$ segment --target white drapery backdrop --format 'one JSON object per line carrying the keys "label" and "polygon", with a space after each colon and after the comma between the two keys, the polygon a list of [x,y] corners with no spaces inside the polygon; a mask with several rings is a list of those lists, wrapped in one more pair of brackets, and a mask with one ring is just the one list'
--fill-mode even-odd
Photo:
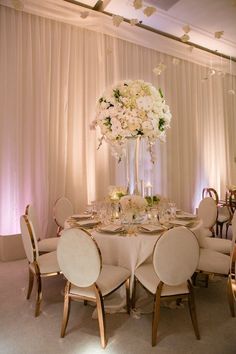
{"label": "white drapery backdrop", "polygon": [[[124,79],[142,79],[162,88],[173,115],[172,126],[167,135],[167,143],[156,145],[157,155],[157,162],[151,173],[155,192],[169,197],[185,210],[194,210],[201,197],[201,191],[204,186],[213,186],[223,196],[227,184],[236,183],[236,166],[234,159],[236,153],[235,130],[236,103],[234,95],[230,95],[227,91],[236,87],[235,77],[231,75],[221,76],[216,74],[207,80],[202,80],[207,76],[208,68],[181,60],[177,66],[173,64],[172,57],[110,36],[24,13],[0,5],[0,147],[0,234],[11,234],[19,232],[19,217],[28,203],[32,203],[36,206],[44,233],[53,230],[52,210],[55,200],[65,194],[72,202],[77,212],[84,209],[87,203],[105,197],[109,184],[124,184],[124,167],[116,162],[109,152],[109,147],[105,144],[97,151],[99,133],[89,129],[95,115],[96,100],[109,85]],[[153,73],[153,69],[160,61],[166,65],[166,70],[157,78]]]}

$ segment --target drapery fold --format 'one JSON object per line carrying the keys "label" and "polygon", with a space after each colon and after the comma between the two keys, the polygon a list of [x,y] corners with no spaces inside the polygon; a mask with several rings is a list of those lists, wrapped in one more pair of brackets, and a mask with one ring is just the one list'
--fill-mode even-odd
{"label": "drapery fold", "polygon": [[[95,117],[96,100],[109,85],[124,79],[142,79],[162,88],[173,115],[171,126],[165,144],[156,143],[157,164],[152,168],[151,177],[155,192],[165,195],[175,201],[180,207],[193,211],[201,197],[201,189],[207,185],[215,187],[223,197],[227,185],[236,181],[236,166],[234,160],[236,152],[236,142],[234,136],[236,129],[235,117],[236,113],[235,95],[227,93],[236,87],[236,81],[233,75],[214,75],[206,80],[207,68],[182,60],[176,66],[171,56],[106,35],[17,11],[0,5],[0,147],[0,234],[10,234],[19,232],[19,218],[28,202],[36,205],[44,234],[53,230],[52,210],[54,201],[60,196],[65,195],[73,202],[75,210],[80,211],[85,208],[87,203],[95,199],[101,199],[106,195],[109,184],[124,184],[125,174],[124,165],[119,165],[111,155],[109,147],[105,144],[97,151],[99,132],[89,129]],[[166,65],[166,70],[158,77],[154,75],[153,70],[161,61]],[[149,166],[142,167],[148,170]]]}

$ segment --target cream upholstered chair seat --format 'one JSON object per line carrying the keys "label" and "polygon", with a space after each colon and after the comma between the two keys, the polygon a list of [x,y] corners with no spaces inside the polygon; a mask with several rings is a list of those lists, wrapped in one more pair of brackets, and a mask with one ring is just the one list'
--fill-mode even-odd
{"label": "cream upholstered chair seat", "polygon": [[[59,273],[60,271],[60,270],[57,259],[57,254],[55,250],[54,252],[46,253],[38,257],[37,262],[40,270],[40,274],[42,275],[50,273]],[[30,264],[29,266],[33,273],[35,273],[35,268],[33,264]]]}
{"label": "cream upholstered chair seat", "polygon": [[27,215],[22,215],[20,219],[21,232],[23,244],[28,261],[29,265],[29,281],[28,286],[27,299],[29,299],[33,288],[34,278],[36,278],[37,282],[36,307],[35,305],[35,316],[38,316],[40,313],[40,306],[42,299],[42,283],[41,278],[60,274],[60,269],[57,260],[57,255],[55,251],[50,253],[46,253],[42,255],[39,255],[38,245],[36,236],[34,231],[34,227],[31,221]]}
{"label": "cream upholstered chair seat", "polygon": [[[130,271],[122,267],[115,266],[109,265],[103,265],[101,272],[96,282],[96,283],[99,288],[103,297],[104,296],[116,289],[118,284],[125,282],[126,280],[130,275]],[[90,297],[96,300],[96,296],[94,292],[92,287],[78,287],[72,284],[70,290],[71,293],[78,295]]]}
{"label": "cream upholstered chair seat", "polygon": [[210,249],[205,249],[201,248],[200,251],[200,255],[199,259],[198,266],[197,268],[203,271],[211,273],[228,275],[229,271],[230,256],[227,255]]}
{"label": "cream upholstered chair seat", "polygon": [[28,204],[26,208],[25,213],[26,214],[33,225],[34,229],[34,231],[38,244],[38,248],[39,254],[55,251],[57,248],[58,242],[58,238],[56,237],[50,237],[41,239],[41,233],[35,208],[32,204]]}
{"label": "cream upholstered chair seat", "polygon": [[[138,268],[135,272],[136,279],[147,289],[150,293],[155,294],[157,288],[160,283],[160,280],[157,275],[152,264],[148,263],[147,263],[138,267]],[[162,292],[161,295],[164,296],[168,296],[182,294],[188,294],[189,290],[186,282],[183,283],[176,286],[168,286],[167,284],[163,284]]]}
{"label": "cream upholstered chair seat", "polygon": [[153,320],[152,325],[152,346],[156,344],[157,329],[160,313],[160,304],[161,298],[179,298],[188,297],[189,308],[195,333],[197,339],[200,339],[195,309],[193,290],[191,282],[191,276],[195,271],[198,263],[199,255],[199,245],[195,236],[191,231],[184,227],[176,227],[165,232],[157,241],[153,253],[153,263],[151,264],[146,263],[141,265],[135,270],[134,285],[132,302],[133,308],[135,305],[135,301],[136,285],[139,281],[145,289],[154,296]]}
{"label": "cream upholstered chair seat", "polygon": [[210,237],[204,237],[202,238],[201,247],[204,248],[209,249],[213,251],[221,252],[221,253],[229,255],[231,250],[231,241],[227,239],[214,238]]}
{"label": "cream upholstered chair seat", "polygon": [[48,238],[42,239],[38,241],[38,247],[39,253],[46,253],[54,251],[57,249],[58,241],[58,237],[54,237],[52,238]]}
{"label": "cream upholstered chair seat", "polygon": [[119,288],[124,284],[126,285],[126,290],[127,312],[129,312],[129,305],[130,301],[129,294],[130,278],[131,274],[129,270],[125,268],[116,266],[102,264],[102,260],[100,251],[95,241],[89,232],[83,229],[77,228],[63,230],[57,249],[57,258],[62,272],[68,281],[65,289],[64,306],[64,311],[61,332],[61,337],[64,337],[69,317],[70,307],[71,300],[76,300],[81,299],[96,302],[98,314],[98,319],[100,331],[101,344],[104,349],[106,345],[105,316],[103,298]]}

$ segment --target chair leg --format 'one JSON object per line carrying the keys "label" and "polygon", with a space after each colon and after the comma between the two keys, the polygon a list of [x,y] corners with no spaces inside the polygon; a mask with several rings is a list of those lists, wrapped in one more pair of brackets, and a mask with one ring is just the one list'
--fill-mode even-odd
{"label": "chair leg", "polygon": [[192,274],[192,282],[194,286],[196,286],[196,282],[198,273],[197,272],[194,272],[193,276]]}
{"label": "chair leg", "polygon": [[156,293],[154,299],[153,315],[152,326],[152,346],[154,346],[156,345],[157,335],[157,331],[160,315],[160,311],[161,293],[163,285],[163,284],[161,281],[159,285],[158,285]]}
{"label": "chair leg", "polygon": [[40,274],[36,274],[37,286],[37,291],[36,302],[35,313],[35,317],[39,316],[40,312],[40,306],[42,299],[42,285],[41,278]]}
{"label": "chair leg", "polygon": [[137,281],[135,276],[134,275],[133,285],[132,294],[131,307],[134,308],[135,308],[136,292]]}
{"label": "chair leg", "polygon": [[192,282],[188,281],[188,290],[189,288],[188,302],[191,319],[195,334],[196,338],[199,339],[200,339],[200,334],[199,332],[197,319],[196,312],[194,296],[193,288],[191,283]]}
{"label": "chair leg", "polygon": [[130,278],[128,278],[125,283],[126,291],[126,301],[127,313],[130,314]]}
{"label": "chair leg", "polygon": [[102,348],[105,348],[107,343],[106,336],[106,330],[105,315],[103,298],[101,293],[98,287],[96,285],[94,286],[96,297],[97,306],[98,318],[100,332],[101,344]]}
{"label": "chair leg", "polygon": [[70,287],[70,283],[68,281],[65,288],[64,303],[63,318],[62,322],[61,333],[61,338],[64,338],[66,329],[68,322],[70,312],[70,308],[71,300],[69,294]]}
{"label": "chair leg", "polygon": [[223,223],[221,223],[220,226],[220,236],[222,239],[223,233]]}
{"label": "chair leg", "polygon": [[227,238],[228,231],[229,225],[229,223],[227,223],[226,226],[226,240]]}
{"label": "chair leg", "polygon": [[231,280],[231,276],[230,273],[228,277],[227,290],[228,300],[229,304],[230,312],[232,316],[232,317],[236,317],[235,316],[234,299],[232,285]]}
{"label": "chair leg", "polygon": [[27,299],[29,299],[30,298],[33,286],[34,280],[34,275],[32,271],[31,271],[29,267],[29,280],[28,284]]}

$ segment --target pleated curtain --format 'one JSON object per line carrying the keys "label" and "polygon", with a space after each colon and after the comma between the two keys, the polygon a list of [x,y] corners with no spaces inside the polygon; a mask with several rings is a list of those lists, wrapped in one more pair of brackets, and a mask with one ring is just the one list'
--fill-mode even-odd
{"label": "pleated curtain", "polygon": [[[236,181],[236,142],[235,138],[236,126],[235,120],[236,112],[235,95],[229,94],[229,90],[236,87],[235,75],[215,75],[206,79],[209,68],[183,60],[176,63],[171,56],[107,35],[0,6],[0,220],[0,235],[19,233],[19,218],[28,203],[34,204],[37,209],[41,227],[44,235],[55,230],[53,219],[53,204],[58,197],[65,195],[71,200],[76,211],[83,211],[92,200],[102,200],[107,194],[109,185],[122,185],[126,184],[124,162],[118,164],[106,143],[97,151],[99,132],[91,129],[96,113],[96,101],[106,88],[122,79],[140,79],[151,82],[157,87],[161,87],[173,116],[166,143],[157,143],[155,147],[156,162],[153,166],[148,160],[146,152],[142,167],[144,175],[151,179],[154,192],[163,195],[176,202],[179,207],[193,212],[201,198],[201,189],[206,186],[213,186],[223,196],[227,185]],[[159,77],[154,75],[153,70],[161,61],[166,67]]]}

